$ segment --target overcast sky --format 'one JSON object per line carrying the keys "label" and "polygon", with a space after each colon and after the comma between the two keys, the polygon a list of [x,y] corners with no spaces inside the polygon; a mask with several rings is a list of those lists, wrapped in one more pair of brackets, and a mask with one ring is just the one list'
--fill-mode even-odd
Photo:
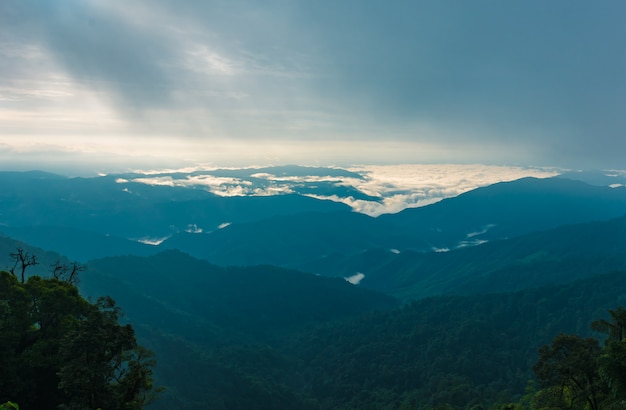
{"label": "overcast sky", "polygon": [[4,164],[75,164],[87,167],[107,162],[118,166],[171,166],[196,163],[233,166],[296,163],[311,165],[375,163],[472,163],[624,169],[626,152],[626,1],[528,0],[431,0],[262,0],[0,0],[0,161]]}

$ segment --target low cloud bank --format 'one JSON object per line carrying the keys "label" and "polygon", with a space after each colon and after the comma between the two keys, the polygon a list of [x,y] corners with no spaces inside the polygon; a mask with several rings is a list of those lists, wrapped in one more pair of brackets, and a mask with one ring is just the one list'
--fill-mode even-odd
{"label": "low cloud bank", "polygon": [[350,171],[361,174],[364,178],[345,180],[341,184],[349,185],[370,196],[381,198],[378,202],[354,199],[353,197],[346,197],[315,195],[320,199],[327,199],[345,203],[350,206],[356,211],[372,216],[378,216],[382,214],[399,212],[404,209],[424,206],[432,204],[446,198],[457,196],[467,191],[499,182],[510,181],[526,177],[548,178],[560,174],[559,170],[552,168],[538,168],[476,165],[460,165],[456,164],[438,165],[428,165],[412,164],[410,165],[366,166],[349,168]]}
{"label": "low cloud bank", "polygon": [[[357,212],[376,217],[382,214],[399,212],[405,209],[430,205],[443,199],[456,196],[479,187],[526,177],[544,178],[559,175],[560,170],[553,168],[537,168],[479,165],[438,164],[412,165],[357,166],[344,169],[361,177],[333,175],[338,168],[328,168],[329,176],[320,176],[318,168],[315,175],[304,175],[307,167],[298,167],[298,175],[275,175],[261,169],[243,176],[242,169],[213,169],[193,172],[183,176],[175,172],[138,176],[130,181],[134,182],[155,185],[202,188],[216,195],[223,196],[265,196],[297,193],[319,199],[345,203]],[[126,183],[129,179],[118,179],[118,183]]]}

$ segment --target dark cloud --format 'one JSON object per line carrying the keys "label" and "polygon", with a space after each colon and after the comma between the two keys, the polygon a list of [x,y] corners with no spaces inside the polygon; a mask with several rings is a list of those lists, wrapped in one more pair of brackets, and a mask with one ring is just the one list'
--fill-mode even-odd
{"label": "dark cloud", "polygon": [[515,137],[517,133],[510,130],[545,131],[538,136],[543,140],[548,132],[582,142],[589,141],[591,135],[617,144],[626,116],[622,115],[626,100],[626,55],[620,52],[622,38],[626,37],[626,28],[622,20],[626,7],[620,3],[596,3],[563,1],[547,2],[448,1],[431,3],[427,6],[414,6],[412,2],[392,6],[380,3],[378,10],[351,5],[350,9],[339,6],[332,12],[325,11],[324,17],[332,20],[330,27],[343,27],[338,30],[326,29],[327,54],[332,56],[337,75],[333,85],[338,95],[352,96],[351,101],[365,101],[372,110],[386,111],[389,116],[401,121],[419,118],[452,123],[493,127],[499,138]]}
{"label": "dark cloud", "polygon": [[[160,131],[175,138],[204,139],[217,135],[234,140],[269,138],[280,140],[324,141],[331,139],[412,141],[483,153],[467,157],[467,161],[489,161],[488,154],[519,149],[519,161],[569,166],[619,167],[626,148],[626,55],[622,51],[626,28],[623,23],[626,7],[622,2],[546,1],[451,0],[431,2],[399,1],[325,1],[269,0],[262,3],[250,0],[210,1],[28,1],[6,0],[0,4],[1,41],[12,46],[35,44],[76,83],[95,92],[113,106],[135,133]],[[4,62],[0,68],[17,76],[31,75],[37,69],[19,62]]]}
{"label": "dark cloud", "polygon": [[[16,17],[13,23],[21,32],[25,39],[45,48],[55,62],[65,69],[74,80],[87,86],[106,93],[125,107],[143,107],[167,101],[172,85],[169,74],[163,67],[164,59],[171,55],[174,45],[157,30],[145,30],[129,21],[124,21],[105,7],[98,6],[97,2],[67,1],[41,1],[11,2],[12,14]],[[136,16],[139,23],[142,16]]]}

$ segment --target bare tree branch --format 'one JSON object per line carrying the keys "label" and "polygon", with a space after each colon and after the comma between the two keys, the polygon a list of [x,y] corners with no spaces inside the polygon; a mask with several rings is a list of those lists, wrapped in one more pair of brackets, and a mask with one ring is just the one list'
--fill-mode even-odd
{"label": "bare tree branch", "polygon": [[78,273],[85,270],[85,266],[78,263],[74,261],[70,265],[64,264],[58,259],[51,267],[53,277],[60,281],[64,281],[76,286],[79,281]]}
{"label": "bare tree branch", "polygon": [[19,266],[20,271],[20,275],[21,283],[25,283],[25,275],[26,269],[30,266],[34,266],[39,264],[36,255],[32,255],[27,251],[20,247],[18,247],[15,252],[10,254],[10,256],[14,261],[14,266],[10,269],[10,273],[17,277],[16,270]]}

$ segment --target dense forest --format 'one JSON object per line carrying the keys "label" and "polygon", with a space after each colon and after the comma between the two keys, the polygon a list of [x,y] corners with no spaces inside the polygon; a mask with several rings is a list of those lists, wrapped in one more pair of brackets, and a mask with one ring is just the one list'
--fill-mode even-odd
{"label": "dense forest", "polygon": [[[208,310],[201,316],[205,326],[194,326],[192,317],[170,334],[166,325],[157,323],[161,315],[134,316],[140,341],[157,352],[157,359],[135,340],[134,327],[121,323],[120,311],[111,298],[102,298],[92,304],[82,297],[66,275],[44,279],[34,275],[22,281],[18,273],[1,272],[2,373],[0,401],[18,403],[21,409],[44,408],[142,408],[154,397],[153,377],[166,388],[148,408],[245,408],[360,409],[364,408],[459,409],[621,408],[626,392],[626,341],[626,310],[617,305],[626,303],[626,272],[620,271],[561,286],[482,296],[455,296],[428,298],[395,308],[392,301],[328,278],[322,292],[357,292],[352,306],[369,307],[369,314],[346,310],[341,320],[329,319],[330,304],[316,312],[311,309],[314,303],[298,298],[293,285],[286,285],[294,298],[285,302],[270,280],[264,290],[259,282],[253,283],[259,302],[248,299],[244,280],[236,283],[242,290],[241,304],[246,298],[252,307],[228,310],[227,304],[219,304],[219,315]],[[160,262],[178,263],[195,261],[181,254],[160,254]],[[266,277],[262,268],[225,277]],[[278,282],[296,272],[274,271]],[[141,301],[128,307],[130,312],[143,309]],[[212,277],[216,294],[225,287]],[[275,305],[270,304],[266,291],[274,292]],[[224,314],[228,321],[214,320]],[[197,333],[209,326],[210,333]],[[317,277],[304,275],[306,282]]]}
{"label": "dense forest", "polygon": [[[530,381],[536,379],[533,370],[540,348],[562,333],[601,337],[589,327],[592,322],[609,318],[608,311],[626,303],[626,272],[619,271],[557,286],[548,286],[507,293],[467,296],[432,297],[402,305],[380,294],[350,285],[337,278],[327,278],[269,267],[239,268],[220,268],[177,252],[169,252],[149,258],[129,257],[93,261],[83,288],[88,292],[94,287],[107,290],[122,302],[130,318],[136,323],[138,335],[157,355],[156,379],[168,387],[152,408],[193,408],[204,402],[212,408],[233,408],[250,407],[249,398],[255,398],[254,408],[435,408],[439,406],[462,409],[478,406],[495,408],[521,399]],[[174,283],[181,280],[190,284],[176,292]],[[139,286],[148,276],[151,280],[148,286]],[[173,270],[186,273],[172,277]]]}
{"label": "dense forest", "polygon": [[623,302],[625,272],[618,272],[562,287],[549,287],[510,294],[497,294],[479,297],[437,297],[409,304],[397,310],[373,314],[344,323],[319,329],[294,343],[294,349],[305,362],[305,368],[311,369],[312,391],[325,399],[325,408],[433,408],[441,407],[463,409],[478,406],[497,408],[504,403],[519,400],[529,381],[534,379],[533,368],[538,359],[538,350],[561,333],[579,334],[586,338],[592,335],[591,323],[598,317],[606,317],[609,308]]}
{"label": "dense forest", "polygon": [[0,403],[6,402],[7,409],[18,405],[22,410],[37,409],[140,409],[150,402],[158,390],[153,388],[152,371],[154,364],[153,353],[137,344],[133,326],[120,324],[120,310],[110,297],[102,297],[92,304],[82,297],[73,283],[77,278],[77,268],[67,270],[59,264],[53,272],[53,277],[46,279],[36,276],[25,278],[26,268],[38,262],[35,257],[20,249],[14,254],[19,263],[9,272],[0,270]]}

